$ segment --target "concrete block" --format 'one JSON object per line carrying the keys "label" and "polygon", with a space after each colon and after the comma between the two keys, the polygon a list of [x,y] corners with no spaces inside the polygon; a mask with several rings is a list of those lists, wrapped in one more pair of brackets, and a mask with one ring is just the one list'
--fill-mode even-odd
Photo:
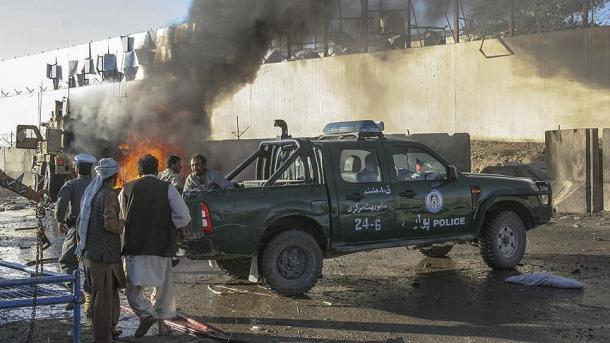
{"label": "concrete block", "polygon": [[553,205],[557,212],[564,213],[590,213],[600,211],[602,207],[601,173],[598,134],[598,129],[575,129],[571,130],[557,130],[545,132],[545,157],[553,187]]}
{"label": "concrete block", "polygon": [[471,172],[471,158],[470,135],[467,133],[456,133],[452,135],[445,133],[423,133],[425,134],[401,135],[386,135],[390,138],[399,139],[406,139],[418,142],[426,145],[444,157],[461,171],[466,172]]}
{"label": "concrete block", "polygon": [[604,211],[610,211],[610,129],[604,129],[602,140],[602,169],[603,181],[604,203]]}
{"label": "concrete block", "polygon": [[32,179],[31,167],[32,161],[32,157],[37,154],[35,150],[11,148],[7,147],[2,147],[0,150],[0,169],[4,170],[10,177],[16,178],[23,174],[24,174],[23,184],[31,185]]}

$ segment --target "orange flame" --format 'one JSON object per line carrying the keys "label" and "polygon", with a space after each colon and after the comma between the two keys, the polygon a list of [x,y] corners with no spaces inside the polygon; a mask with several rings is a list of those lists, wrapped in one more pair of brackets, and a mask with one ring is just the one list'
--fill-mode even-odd
{"label": "orange flame", "polygon": [[116,187],[121,187],[126,183],[139,177],[137,165],[138,160],[144,155],[147,154],[153,155],[159,162],[159,171],[163,170],[165,158],[169,155],[173,154],[174,155],[182,156],[182,149],[175,145],[158,141],[154,141],[146,139],[133,144],[121,144],[117,147],[122,151],[123,155],[119,161],[120,169]]}

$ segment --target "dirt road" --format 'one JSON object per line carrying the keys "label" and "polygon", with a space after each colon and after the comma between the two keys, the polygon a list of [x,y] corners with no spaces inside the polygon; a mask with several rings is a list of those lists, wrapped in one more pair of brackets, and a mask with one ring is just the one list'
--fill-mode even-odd
{"label": "dirt road", "polygon": [[[482,261],[475,246],[456,246],[447,259],[425,258],[417,252],[401,248],[350,255],[325,261],[323,277],[307,296],[294,299],[279,297],[258,286],[236,283],[203,261],[184,261],[175,268],[178,307],[181,311],[252,342],[500,342],[511,341],[554,342],[563,341],[610,342],[610,300],[607,289],[610,279],[610,214],[591,216],[557,216],[551,224],[529,232],[526,256],[516,271],[492,272]],[[0,257],[21,262],[29,258],[34,240],[27,232],[13,230],[28,223],[28,210],[0,210]],[[506,276],[534,271],[546,271],[577,279],[586,284],[583,291],[519,286],[505,283]],[[67,334],[70,330],[69,314],[56,307],[49,310],[46,316],[56,318],[38,321],[37,341],[69,341]],[[0,341],[13,341],[22,335],[28,313],[0,311]],[[160,339],[148,336],[139,340],[125,338],[121,340],[139,342],[192,342],[200,340],[184,336]],[[119,325],[125,329],[125,336],[132,335],[136,321],[124,314]],[[87,323],[84,327],[85,339],[90,339],[90,327]],[[54,249],[58,249],[61,237],[54,237]],[[58,252],[50,250],[47,256],[53,256]],[[211,284],[215,285],[212,291],[207,288]]]}

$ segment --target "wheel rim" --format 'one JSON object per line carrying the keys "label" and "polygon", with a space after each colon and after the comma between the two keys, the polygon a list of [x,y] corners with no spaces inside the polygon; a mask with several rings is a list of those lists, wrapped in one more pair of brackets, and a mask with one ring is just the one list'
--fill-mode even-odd
{"label": "wheel rim", "polygon": [[507,257],[512,257],[516,253],[518,246],[519,242],[516,231],[511,225],[506,225],[499,231],[498,235],[497,244],[500,252],[502,256]]}
{"label": "wheel rim", "polygon": [[279,272],[282,277],[292,280],[301,277],[305,272],[307,268],[308,262],[307,256],[305,250],[299,247],[295,246],[291,246],[283,250],[278,257],[277,263],[277,267]]}

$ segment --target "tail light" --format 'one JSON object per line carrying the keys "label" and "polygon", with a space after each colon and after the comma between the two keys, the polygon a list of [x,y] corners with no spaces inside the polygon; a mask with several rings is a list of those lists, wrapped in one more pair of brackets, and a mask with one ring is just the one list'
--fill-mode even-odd
{"label": "tail light", "polygon": [[213,231],[213,225],[208,206],[204,203],[201,203],[201,211],[202,227],[202,231],[206,234],[211,234]]}

